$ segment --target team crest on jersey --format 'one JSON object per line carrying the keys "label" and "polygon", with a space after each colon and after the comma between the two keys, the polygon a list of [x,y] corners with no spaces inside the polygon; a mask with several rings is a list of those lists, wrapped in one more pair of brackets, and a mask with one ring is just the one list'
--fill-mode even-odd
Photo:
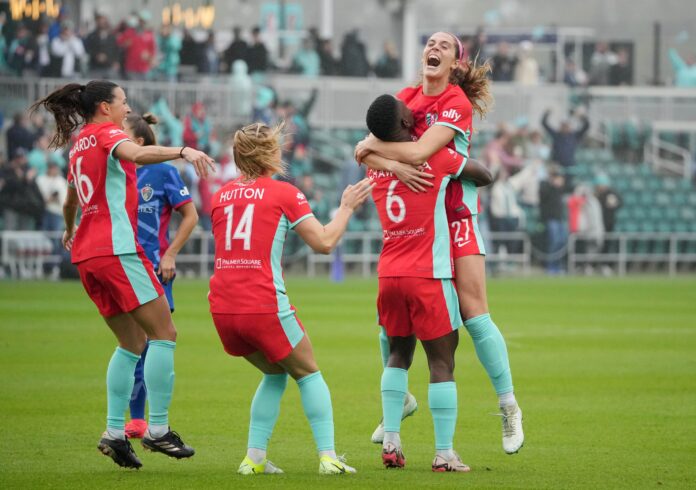
{"label": "team crest on jersey", "polygon": [[141,189],[141,195],[146,202],[147,202],[153,197],[154,193],[154,191],[152,187],[148,184]]}
{"label": "team crest on jersey", "polygon": [[437,122],[438,118],[438,113],[426,113],[426,122],[427,126],[431,126]]}

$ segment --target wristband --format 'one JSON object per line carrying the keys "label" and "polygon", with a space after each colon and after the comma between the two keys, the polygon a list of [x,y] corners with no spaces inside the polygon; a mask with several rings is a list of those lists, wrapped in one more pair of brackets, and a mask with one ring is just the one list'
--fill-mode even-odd
{"label": "wristband", "polygon": [[179,155],[181,159],[185,158],[183,156],[183,152],[185,148],[186,150],[187,146],[183,146],[180,151]]}

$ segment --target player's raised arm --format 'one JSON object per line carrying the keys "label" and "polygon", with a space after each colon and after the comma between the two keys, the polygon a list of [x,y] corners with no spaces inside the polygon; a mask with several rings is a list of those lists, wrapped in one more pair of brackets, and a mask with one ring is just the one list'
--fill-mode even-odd
{"label": "player's raised arm", "polygon": [[305,242],[316,252],[329,255],[345,232],[349,220],[355,210],[365,201],[372,191],[374,184],[371,180],[366,178],[355,184],[347,186],[343,193],[340,206],[334,218],[328,224],[323,225],[314,217],[304,220],[295,227],[296,231]]}
{"label": "player's raised arm", "polygon": [[166,147],[153,145],[149,146],[140,146],[130,141],[124,141],[115,148],[114,152],[118,158],[134,162],[140,164],[149,164],[160,163],[181,158],[193,164],[196,170],[197,175],[204,178],[208,176],[209,171],[215,171],[215,167],[214,160],[204,153],[195,149],[188,147]]}

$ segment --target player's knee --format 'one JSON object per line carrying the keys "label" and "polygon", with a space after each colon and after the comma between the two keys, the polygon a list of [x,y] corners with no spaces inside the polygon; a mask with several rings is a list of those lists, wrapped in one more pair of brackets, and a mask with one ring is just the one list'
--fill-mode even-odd
{"label": "player's knee", "polygon": [[390,367],[403,369],[408,370],[412,363],[413,358],[413,354],[411,353],[396,351],[392,351],[389,356],[389,358],[387,366]]}
{"label": "player's knee", "polygon": [[430,382],[435,383],[453,381],[454,375],[453,377],[455,362],[453,357],[449,358],[434,359],[429,361],[430,377]]}

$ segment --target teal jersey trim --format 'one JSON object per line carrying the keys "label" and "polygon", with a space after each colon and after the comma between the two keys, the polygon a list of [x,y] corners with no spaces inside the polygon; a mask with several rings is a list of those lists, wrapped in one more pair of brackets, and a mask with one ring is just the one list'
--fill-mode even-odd
{"label": "teal jersey trim", "polygon": [[481,255],[485,256],[486,252],[483,238],[479,229],[478,220],[478,214],[472,214],[473,233],[476,238],[478,247]]}
{"label": "teal jersey trim", "polygon": [[451,266],[450,239],[449,228],[445,206],[445,195],[447,186],[451,179],[447,177],[442,180],[436,199],[436,204],[434,212],[434,239],[432,247],[433,267],[433,278],[452,278]]}
{"label": "teal jersey trim", "polygon": [[301,217],[295,221],[289,224],[289,228],[291,229],[295,228],[298,224],[307,219],[314,216],[313,213],[309,213]]}
{"label": "teal jersey trim", "polygon": [[463,192],[462,194],[463,196],[462,201],[466,206],[469,210],[472,216],[478,214],[478,195],[476,185],[472,181],[466,180],[459,180],[458,182],[462,187]]}
{"label": "teal jersey trim", "polygon": [[136,238],[126,208],[126,174],[121,165],[121,161],[112,154],[119,144],[129,139],[123,139],[114,145],[107,159],[107,168],[105,193],[111,219],[112,231],[112,243],[114,255],[129,254],[136,252]]}
{"label": "teal jersey trim", "polygon": [[144,304],[157,298],[159,295],[153,284],[149,274],[138,255],[134,253],[118,255],[120,262],[133,289],[140,304]]}
{"label": "teal jersey trim", "polygon": [[443,294],[445,298],[451,326],[453,331],[458,329],[462,326],[462,322],[460,313],[457,293],[454,285],[451,279],[443,279],[442,282]]}
{"label": "teal jersey trim", "polygon": [[464,131],[460,128],[452,124],[444,122],[436,122],[435,125],[440,125],[451,128],[455,131],[454,140],[455,146],[455,150],[463,156],[465,160],[469,158],[469,149],[471,137],[471,130]]}
{"label": "teal jersey trim", "polygon": [[273,241],[271,252],[271,266],[274,285],[276,292],[277,303],[279,312],[284,312],[290,309],[290,303],[287,295],[283,277],[282,265],[281,263],[283,250],[287,232],[289,228],[289,222],[285,215],[281,215]]}

